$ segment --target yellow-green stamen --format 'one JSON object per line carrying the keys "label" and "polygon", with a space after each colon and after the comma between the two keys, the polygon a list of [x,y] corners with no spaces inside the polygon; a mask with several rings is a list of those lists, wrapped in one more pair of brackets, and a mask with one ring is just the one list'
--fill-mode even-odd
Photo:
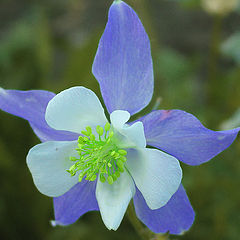
{"label": "yellow-green stamen", "polygon": [[114,133],[111,129],[111,126],[108,122],[104,127],[98,126],[96,127],[97,137],[94,135],[91,127],[87,126],[85,131],[80,132],[84,135],[78,138],[78,148],[75,150],[79,153],[79,158],[71,157],[70,158],[71,161],[76,162],[67,170],[73,177],[79,170],[79,181],[80,183],[85,176],[85,179],[91,181],[95,181],[98,174],[101,182],[107,181],[110,185],[119,178],[121,173],[124,172],[127,152],[124,150],[118,148],[113,140]]}

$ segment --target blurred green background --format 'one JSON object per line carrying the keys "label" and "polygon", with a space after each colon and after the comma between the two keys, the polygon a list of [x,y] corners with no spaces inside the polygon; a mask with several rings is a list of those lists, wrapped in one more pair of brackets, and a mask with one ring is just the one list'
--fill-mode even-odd
{"label": "blurred green background", "polygon": [[[181,109],[192,113],[199,118],[204,125],[214,130],[240,126],[240,55],[240,5],[238,1],[205,0],[126,0],[136,11],[141,19],[151,40],[155,77],[155,91],[151,105],[137,116],[150,111],[159,97],[161,97],[160,109]],[[32,89],[43,89],[57,92],[75,85],[82,85],[92,89],[101,97],[98,84],[91,73],[91,67],[99,40],[107,20],[107,13],[112,0],[20,0],[0,0],[0,86],[9,89],[27,90]],[[105,239],[139,239],[126,216],[117,232],[110,232],[105,227],[98,212],[87,213],[76,223],[68,227],[51,227],[50,222],[53,217],[52,199],[40,194],[35,187],[25,162],[26,154],[31,147],[39,142],[26,121],[0,111],[0,240],[31,239],[58,240],[65,239],[72,240]],[[195,167],[183,165],[184,177],[183,182],[196,213],[196,220],[191,229],[182,236],[171,236],[171,239],[198,240],[206,239],[217,240],[237,240],[240,235],[240,192],[239,188],[240,174],[240,138],[238,137],[231,147],[208,163]]]}

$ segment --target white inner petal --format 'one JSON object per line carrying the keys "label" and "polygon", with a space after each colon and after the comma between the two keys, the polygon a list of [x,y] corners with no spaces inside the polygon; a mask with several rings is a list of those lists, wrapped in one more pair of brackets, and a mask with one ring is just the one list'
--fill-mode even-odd
{"label": "white inner petal", "polygon": [[121,222],[131,198],[135,195],[135,186],[132,179],[130,175],[126,172],[122,173],[119,179],[111,185],[107,183],[108,182],[103,183],[98,179],[96,190],[96,196],[98,203],[103,222],[109,230],[117,230]]}
{"label": "white inner petal", "polygon": [[98,98],[93,91],[83,87],[73,87],[63,91],[56,95],[49,103],[47,107],[46,112],[45,118],[48,124],[53,128],[59,130],[64,130],[79,133],[84,130],[86,126],[96,127],[97,125],[104,126],[107,121],[106,116],[105,118],[104,110]]}
{"label": "white inner petal", "polygon": [[144,148],[142,149],[132,149],[128,151],[127,158],[126,166],[134,180],[137,187],[141,192],[146,201],[146,202],[150,209],[157,209],[165,205],[169,201],[172,196],[177,190],[181,182],[182,176],[182,171],[178,160],[172,156],[165,153],[159,150],[155,149],[150,149]]}
{"label": "white inner petal", "polygon": [[78,155],[77,151],[75,150],[77,146],[77,141],[69,142],[58,142],[47,142],[34,146],[29,152],[27,156],[27,164],[29,168],[33,178],[34,183],[40,192],[48,196],[53,197],[61,196],[66,192],[78,182],[78,176],[71,177],[70,173],[66,171],[73,163],[69,159],[70,156],[77,157]]}
{"label": "white inner petal", "polygon": [[117,138],[118,146],[122,148],[133,148],[138,147],[142,148],[146,147],[146,140],[144,132],[144,128],[142,122],[137,122],[130,126],[125,123],[130,119],[130,115],[127,111],[117,110],[112,113],[111,113],[110,117],[111,123],[114,129],[117,136]]}
{"label": "white inner petal", "polygon": [[110,115],[110,119],[112,124],[114,128],[118,130],[122,129],[124,125],[130,118],[130,113],[127,111],[119,110],[117,110],[113,112]]}

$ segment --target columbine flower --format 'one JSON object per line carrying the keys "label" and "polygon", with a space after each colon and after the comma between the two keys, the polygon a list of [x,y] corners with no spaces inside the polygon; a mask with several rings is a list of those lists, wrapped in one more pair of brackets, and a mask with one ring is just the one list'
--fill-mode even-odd
{"label": "columbine flower", "polygon": [[[100,85],[102,95],[110,117],[110,122],[106,117],[102,106],[96,95],[90,90],[83,87],[76,87],[68,89],[56,95],[46,91],[20,91],[0,89],[0,109],[28,120],[35,133],[43,142],[30,150],[26,160],[33,177],[34,182],[40,192],[48,196],[54,197],[55,224],[66,225],[73,223],[82,215],[88,211],[99,210],[107,228],[116,230],[120,224],[130,200],[133,198],[137,217],[155,233],[168,231],[172,234],[179,234],[190,228],[194,219],[194,212],[181,182],[182,173],[178,160],[190,165],[196,165],[206,162],[228,147],[238,134],[239,128],[227,131],[215,132],[207,129],[192,115],[179,110],[164,110],[154,111],[132,123],[127,122],[131,116],[143,109],[151,101],[153,90],[153,71],[149,40],[141,23],[136,14],[128,5],[121,1],[115,1],[110,8],[108,23],[99,44],[98,50],[93,65],[93,73]],[[147,148],[146,144],[158,149]]]}
{"label": "columbine flower", "polygon": [[229,1],[223,0],[202,0],[202,5],[205,11],[206,10],[208,13],[213,14],[226,15],[233,11],[235,9],[236,9],[239,3],[239,1],[237,0],[227,0]]}

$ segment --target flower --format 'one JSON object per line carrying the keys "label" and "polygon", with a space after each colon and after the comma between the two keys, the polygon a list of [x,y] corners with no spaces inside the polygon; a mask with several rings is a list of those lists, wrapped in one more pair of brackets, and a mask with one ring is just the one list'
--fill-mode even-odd
{"label": "flower", "polygon": [[229,1],[221,0],[202,0],[202,5],[203,9],[207,11],[208,13],[213,14],[226,15],[233,11],[236,9],[239,3],[238,0],[227,0]]}
{"label": "flower", "polygon": [[[178,110],[160,110],[154,111],[134,122],[128,122],[131,116],[138,112],[148,105],[152,97],[153,91],[153,70],[149,39],[136,13],[123,1],[114,1],[109,11],[108,23],[100,41],[93,65],[92,71],[100,85],[102,95],[110,117],[110,123],[106,117],[102,106],[96,95],[90,90],[83,87],[74,87],[61,92],[56,95],[50,92],[37,90],[27,91],[5,90],[0,88],[0,109],[28,120],[35,133],[43,143],[37,145],[30,150],[27,157],[27,163],[33,177],[34,182],[39,191],[46,195],[54,197],[55,225],[67,225],[76,221],[80,216],[89,211],[99,210],[103,220],[108,229],[116,230],[120,224],[130,200],[133,198],[137,217],[155,233],[168,231],[172,234],[180,234],[190,228],[194,220],[194,212],[181,182],[182,174],[179,161],[192,165],[197,165],[206,162],[228,147],[235,139],[240,129],[215,132],[206,128],[191,114]],[[147,144],[155,148],[146,148]]]}

